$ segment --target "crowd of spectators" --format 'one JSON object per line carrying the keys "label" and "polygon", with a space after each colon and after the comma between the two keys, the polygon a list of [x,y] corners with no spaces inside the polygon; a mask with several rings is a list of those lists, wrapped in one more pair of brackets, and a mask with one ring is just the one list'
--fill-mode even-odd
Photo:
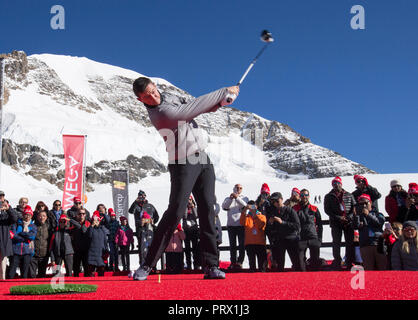
{"label": "crowd of spectators", "polygon": [[[33,209],[28,203],[28,198],[22,197],[14,209],[6,199],[4,192],[0,191],[0,279],[13,279],[19,270],[22,278],[45,277],[50,268],[54,274],[61,271],[61,266],[65,265],[65,275],[78,277],[82,271],[84,276],[103,275],[105,271],[130,271],[130,252],[134,250],[134,235],[137,239],[139,262],[143,262],[153,239],[153,234],[159,219],[159,214],[153,205],[147,201],[145,192],[140,190],[137,198],[127,211],[134,216],[135,231],[131,229],[125,215],[118,218],[113,210],[100,203],[92,214],[84,207],[80,198],[75,197],[73,206],[68,211],[64,211],[59,200],[54,201],[50,210],[45,202],[39,201]],[[310,204],[310,190],[293,188],[289,199],[284,200],[281,192],[271,192],[269,186],[264,182],[257,198],[253,200],[243,194],[243,185],[236,183],[231,194],[225,198],[221,205],[215,208],[218,247],[222,242],[222,228],[218,215],[226,213],[230,252],[230,270],[241,270],[247,254],[250,272],[270,270],[284,272],[286,251],[289,256],[294,271],[320,270],[329,264],[319,256],[323,238],[323,219],[317,206]],[[397,179],[390,182],[391,189],[385,200],[386,218],[379,210],[377,201],[382,196],[363,176],[354,175],[356,190],[350,193],[343,188],[341,177],[335,177],[332,181],[332,189],[324,198],[324,210],[329,219],[331,231],[333,260],[330,267],[335,270],[350,269],[353,265],[360,264],[367,270],[418,270],[418,243],[417,238],[418,204],[418,185],[410,182],[408,191],[404,190]],[[199,223],[198,212],[194,198],[190,196],[182,221],[178,224],[165,251],[167,273],[180,273],[186,270],[201,270],[201,260],[199,252]],[[341,258],[342,235],[345,239],[345,259]],[[321,196],[315,196],[315,203],[321,201]],[[118,269],[121,260],[123,269]]]}

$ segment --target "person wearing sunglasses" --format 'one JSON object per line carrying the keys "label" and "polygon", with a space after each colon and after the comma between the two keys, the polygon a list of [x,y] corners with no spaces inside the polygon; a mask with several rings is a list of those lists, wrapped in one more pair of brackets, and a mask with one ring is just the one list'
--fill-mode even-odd
{"label": "person wearing sunglasses", "polygon": [[377,211],[375,207],[373,207],[371,197],[367,194],[362,194],[358,199],[358,203],[356,207],[353,224],[354,228],[359,230],[359,241],[361,257],[363,261],[364,270],[386,270],[387,266],[387,260],[386,256],[377,250],[379,239],[383,233],[383,226],[385,222],[385,218],[383,214]]}
{"label": "person wearing sunglasses", "polygon": [[74,205],[67,211],[67,216],[72,219],[76,219],[78,213],[81,208],[84,208],[86,213],[86,219],[89,220],[91,219],[91,216],[89,211],[85,208],[84,207],[80,197],[74,197],[73,200]]}
{"label": "person wearing sunglasses", "polygon": [[398,241],[395,244],[392,250],[391,261],[393,270],[399,270],[418,271],[418,242],[417,223],[414,221],[406,221],[403,225],[402,234]]}
{"label": "person wearing sunglasses", "polygon": [[322,240],[323,229],[321,216],[319,210],[316,206],[310,204],[309,199],[310,197],[308,189],[302,189],[300,192],[300,203],[294,206],[293,208],[298,214],[301,226],[301,229],[299,245],[299,258],[302,271],[306,271],[306,252],[309,247],[310,254],[309,265],[311,270],[319,270],[320,266],[321,266],[320,251]]}
{"label": "person wearing sunglasses", "polygon": [[378,205],[378,201],[381,197],[381,195],[377,189],[369,184],[367,179],[364,176],[360,175],[354,175],[354,179],[356,186],[356,190],[352,192],[352,194],[356,200],[360,195],[364,194],[368,194],[370,197],[372,201],[372,206],[376,208],[377,211],[379,211]]}
{"label": "person wearing sunglasses", "polygon": [[[244,242],[245,238],[245,232],[244,228],[240,223],[241,211],[247,204],[249,200],[246,196],[242,195],[243,188],[241,184],[236,184],[233,189],[233,191],[230,196],[226,198],[222,204],[222,209],[227,211],[227,226],[230,248],[230,258],[231,264],[229,268],[232,269],[241,269],[244,260],[245,254]],[[238,259],[237,256],[237,249],[238,251]]]}
{"label": "person wearing sunglasses", "polygon": [[408,197],[408,193],[403,189],[399,179],[395,179],[390,182],[391,192],[386,196],[385,201],[385,209],[389,216],[389,222],[392,223],[396,221],[403,223],[405,220],[406,213],[408,210],[406,206],[406,200]]}
{"label": "person wearing sunglasses", "polygon": [[48,211],[47,216],[48,218],[48,222],[54,230],[58,226],[59,220],[62,214],[66,214],[65,209],[64,211],[61,205],[61,201],[60,200],[56,200],[53,202],[52,209]]}
{"label": "person wearing sunglasses", "polygon": [[284,205],[292,208],[300,203],[301,200],[300,191],[298,188],[294,187],[291,192],[291,194],[290,198],[285,201],[284,204]]}
{"label": "person wearing sunglasses", "polygon": [[346,246],[345,251],[346,259],[345,264],[349,270],[355,261],[354,234],[354,230],[352,224],[354,208],[356,203],[355,199],[352,194],[343,189],[342,184],[342,179],[339,177],[335,177],[332,181],[332,190],[324,197],[324,211],[329,216],[332,238],[332,250],[334,259],[331,267],[335,270],[341,270],[341,247],[342,233],[344,235]]}

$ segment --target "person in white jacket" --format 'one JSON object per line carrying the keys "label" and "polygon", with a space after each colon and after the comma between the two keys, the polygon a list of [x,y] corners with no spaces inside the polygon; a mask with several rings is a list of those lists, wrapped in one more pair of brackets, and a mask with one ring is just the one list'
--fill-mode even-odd
{"label": "person in white jacket", "polygon": [[[225,199],[222,205],[223,210],[227,211],[227,226],[229,239],[230,249],[230,258],[231,262],[230,269],[241,269],[244,260],[245,254],[244,242],[245,238],[245,234],[244,227],[240,224],[240,220],[241,212],[242,208],[246,206],[248,201],[249,201],[248,197],[242,195],[242,191],[243,189],[241,184],[236,184],[230,196]],[[240,252],[237,259],[237,249]],[[238,240],[238,248],[237,245],[237,238]]]}

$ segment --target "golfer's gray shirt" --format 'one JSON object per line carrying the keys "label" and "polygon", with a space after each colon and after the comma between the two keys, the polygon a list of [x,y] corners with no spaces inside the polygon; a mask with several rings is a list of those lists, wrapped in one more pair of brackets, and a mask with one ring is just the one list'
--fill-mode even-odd
{"label": "golfer's gray shirt", "polygon": [[168,154],[169,162],[173,162],[176,160],[184,160],[184,164],[187,157],[198,152],[204,151],[207,145],[207,141],[203,137],[194,118],[203,113],[216,111],[219,103],[225,98],[228,93],[227,87],[218,90],[202,96],[188,100],[184,98],[166,92],[160,93],[161,97],[161,103],[157,106],[147,106],[147,110],[151,122],[165,140],[166,148]]}

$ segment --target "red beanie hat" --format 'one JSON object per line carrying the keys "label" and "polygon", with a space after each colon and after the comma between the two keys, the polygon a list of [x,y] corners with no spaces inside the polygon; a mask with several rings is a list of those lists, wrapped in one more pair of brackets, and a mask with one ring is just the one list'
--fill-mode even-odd
{"label": "red beanie hat", "polygon": [[120,216],[120,221],[127,220],[129,220],[124,216]]}
{"label": "red beanie hat", "polygon": [[366,194],[363,194],[358,197],[358,201],[362,200],[360,199],[365,199],[369,201],[370,203],[371,201],[370,195]]}
{"label": "red beanie hat", "polygon": [[177,227],[177,230],[180,231],[182,230],[182,227],[180,223],[179,223]]}
{"label": "red beanie hat", "polygon": [[78,197],[74,197],[73,200],[74,203],[78,202],[82,202],[80,198]]}
{"label": "red beanie hat", "polygon": [[299,189],[295,187],[295,188],[292,189],[292,193],[295,192],[300,195],[300,190]]}
{"label": "red beanie hat", "polygon": [[97,210],[93,212],[92,218],[97,217],[98,217],[99,221],[103,219],[102,218],[100,215],[99,210],[98,212]]}
{"label": "red beanie hat", "polygon": [[152,217],[146,212],[143,213],[143,218],[145,219],[149,219]]}
{"label": "red beanie hat", "polygon": [[59,220],[60,221],[65,220],[63,221],[67,221],[64,219],[68,217],[67,216],[66,214],[61,214]]}
{"label": "red beanie hat", "polygon": [[366,186],[368,186],[368,182],[367,180],[364,176],[360,175],[354,175],[354,179],[355,181],[359,180],[363,180]]}
{"label": "red beanie hat", "polygon": [[270,194],[270,189],[268,185],[266,184],[268,183],[263,183],[261,188],[261,192],[259,193],[266,193]]}
{"label": "red beanie hat", "polygon": [[24,209],[24,214],[31,214],[29,215],[33,216],[33,212],[30,206],[28,205],[26,205]]}
{"label": "red beanie hat", "polygon": [[332,180],[332,184],[335,184],[333,183],[337,182],[341,184],[342,184],[342,179],[338,176],[336,177]]}
{"label": "red beanie hat", "polygon": [[411,194],[418,194],[418,187],[417,183],[409,183],[409,188],[408,193]]}
{"label": "red beanie hat", "polygon": [[112,208],[109,208],[108,211],[109,215],[112,216],[116,216],[116,214]]}

